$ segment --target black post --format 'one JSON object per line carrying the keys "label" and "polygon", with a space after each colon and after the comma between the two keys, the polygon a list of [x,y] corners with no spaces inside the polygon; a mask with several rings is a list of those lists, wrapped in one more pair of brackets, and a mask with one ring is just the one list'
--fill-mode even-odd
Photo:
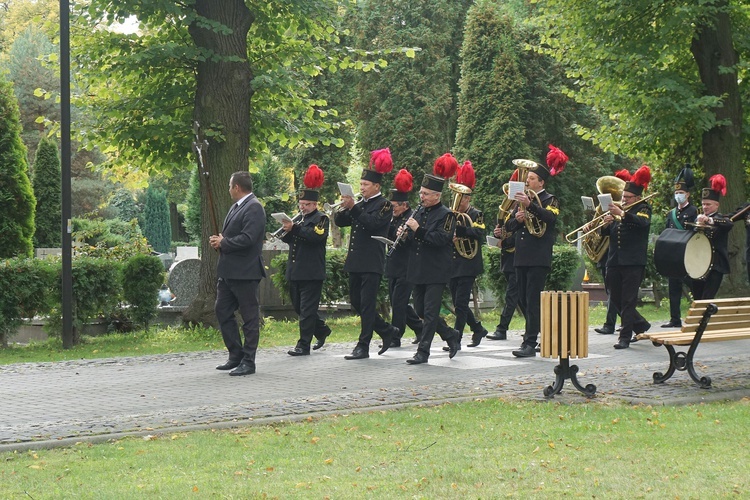
{"label": "black post", "polygon": [[61,115],[61,170],[62,218],[61,222],[62,240],[62,339],[64,348],[71,348],[74,344],[73,318],[72,261],[71,212],[71,148],[70,133],[71,125],[70,102],[70,40],[69,17],[69,0],[60,0],[60,81]]}

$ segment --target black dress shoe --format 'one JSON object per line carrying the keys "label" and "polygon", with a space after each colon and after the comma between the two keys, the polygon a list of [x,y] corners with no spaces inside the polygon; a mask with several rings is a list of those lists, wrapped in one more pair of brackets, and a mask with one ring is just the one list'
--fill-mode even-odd
{"label": "black dress shoe", "polygon": [[310,355],[310,351],[309,351],[298,346],[288,351],[288,355],[293,356],[299,356]]}
{"label": "black dress shoe", "polygon": [[381,355],[387,351],[391,346],[391,341],[398,338],[400,331],[398,328],[391,325],[388,332],[381,336],[383,341],[383,342],[378,352],[378,355]]}
{"label": "black dress shoe", "polygon": [[324,346],[325,343],[327,338],[331,333],[331,329],[326,324],[325,328],[325,332],[322,336],[318,337],[317,336],[317,341],[312,347],[313,350],[317,350]]}
{"label": "black dress shoe", "polygon": [[503,330],[497,329],[492,334],[486,335],[486,338],[490,340],[507,340],[507,332]]}
{"label": "black dress shoe", "polygon": [[620,338],[618,342],[613,347],[616,349],[624,349],[629,348],[630,344],[630,342],[628,339]]}
{"label": "black dress shoe", "polygon": [[468,344],[468,347],[475,347],[479,345],[480,345],[482,339],[488,335],[488,331],[486,329],[482,328],[478,331],[472,334],[472,340],[470,344]]}
{"label": "black dress shoe", "polygon": [[415,345],[420,343],[420,339],[419,337],[415,337],[415,339],[411,342],[414,346]]}
{"label": "black dress shoe", "polygon": [[596,328],[593,330],[597,333],[601,334],[605,334],[609,335],[614,334],[614,329],[604,328],[606,327],[602,327],[600,328]]}
{"label": "black dress shoe", "polygon": [[452,359],[457,353],[457,352],[461,350],[461,343],[460,345],[461,337],[456,330],[457,335],[447,340],[448,346],[449,355],[449,359]]}
{"label": "black dress shoe", "polygon": [[231,370],[239,366],[241,363],[240,361],[236,361],[228,360],[225,364],[216,366],[217,371],[218,370]]}
{"label": "black dress shoe", "polygon": [[407,363],[412,365],[426,363],[428,362],[428,355],[420,351],[417,351],[417,352],[413,357],[406,360]]}
{"label": "black dress shoe", "polygon": [[676,321],[671,321],[660,326],[663,328],[680,328],[683,326],[682,325],[681,321],[675,322]]}
{"label": "black dress shoe", "polygon": [[361,347],[356,347],[351,354],[343,357],[348,360],[352,360],[365,359],[370,357],[368,351]]}
{"label": "black dress shoe", "polygon": [[391,340],[391,343],[390,347],[393,348],[397,348],[401,347],[401,343],[400,339],[396,338],[395,338]]}
{"label": "black dress shoe", "polygon": [[651,328],[651,324],[647,321],[645,321],[645,322],[634,325],[633,330],[635,334],[638,334],[643,333],[647,331]]}
{"label": "black dress shoe", "polygon": [[536,357],[536,352],[535,347],[528,345],[523,344],[519,350],[512,351],[512,353],[515,357],[519,357],[523,358],[528,357]]}
{"label": "black dress shoe", "polygon": [[242,376],[247,375],[254,374],[256,370],[255,366],[245,362],[241,362],[238,367],[229,373],[230,376]]}

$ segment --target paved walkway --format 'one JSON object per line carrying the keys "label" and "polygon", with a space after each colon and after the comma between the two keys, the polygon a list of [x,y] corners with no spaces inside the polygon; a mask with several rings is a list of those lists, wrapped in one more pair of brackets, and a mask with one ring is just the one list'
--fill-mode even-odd
{"label": "paved walkway", "polygon": [[[252,376],[232,377],[213,368],[227,359],[220,351],[46,363],[28,363],[0,366],[0,451],[66,445],[83,440],[98,441],[129,434],[148,434],[296,419],[380,408],[494,397],[545,401],[542,390],[554,382],[557,359],[515,359],[510,352],[520,345],[520,334],[516,331],[508,341],[485,341],[477,348],[465,348],[451,361],[437,339],[428,365],[411,366],[404,363],[416,350],[410,343],[377,357],[375,345],[368,360],[347,361],[342,357],[352,351],[353,344],[329,344],[309,356],[292,358],[285,353],[288,348],[260,349],[257,359],[258,372]],[[713,389],[699,389],[685,372],[678,372],[665,384],[653,385],[652,372],[667,370],[667,350],[641,341],[622,351],[613,350],[614,336],[597,334],[590,331],[590,357],[570,362],[579,366],[579,381],[597,386],[596,401],[621,400],[651,404],[675,404],[750,396],[750,341],[708,343],[699,347],[696,358],[698,372],[712,377]],[[567,380],[562,393],[553,400],[569,404],[587,401]]]}

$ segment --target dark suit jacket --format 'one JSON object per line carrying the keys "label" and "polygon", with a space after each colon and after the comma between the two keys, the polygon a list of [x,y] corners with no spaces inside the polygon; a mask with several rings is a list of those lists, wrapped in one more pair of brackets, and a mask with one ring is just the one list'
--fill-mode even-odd
{"label": "dark suit jacket", "polygon": [[264,209],[254,194],[250,194],[238,208],[228,214],[223,225],[219,259],[217,269],[217,277],[225,279],[259,280],[266,276],[262,255],[262,248],[266,218]]}

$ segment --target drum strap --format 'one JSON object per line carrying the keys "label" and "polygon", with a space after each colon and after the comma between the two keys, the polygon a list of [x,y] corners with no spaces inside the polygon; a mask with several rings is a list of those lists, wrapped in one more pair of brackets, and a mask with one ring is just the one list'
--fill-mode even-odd
{"label": "drum strap", "polygon": [[670,212],[670,216],[676,228],[680,230],[684,230],[684,227],[680,222],[676,214],[676,208],[673,208]]}

